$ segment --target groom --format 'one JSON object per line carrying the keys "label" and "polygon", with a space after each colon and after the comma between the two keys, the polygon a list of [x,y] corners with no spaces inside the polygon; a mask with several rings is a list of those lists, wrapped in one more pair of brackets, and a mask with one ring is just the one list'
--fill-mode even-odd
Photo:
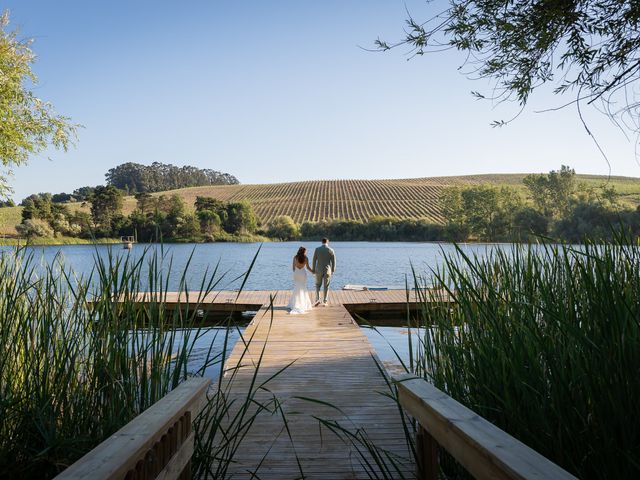
{"label": "groom", "polygon": [[327,304],[327,297],[329,285],[331,280],[331,276],[335,271],[336,259],[334,250],[328,246],[329,242],[328,238],[323,238],[321,246],[315,249],[312,264],[312,270],[315,272],[316,280],[315,286],[316,290],[316,299],[314,306],[320,305],[320,286],[323,285],[323,291],[324,295],[323,304],[325,307]]}

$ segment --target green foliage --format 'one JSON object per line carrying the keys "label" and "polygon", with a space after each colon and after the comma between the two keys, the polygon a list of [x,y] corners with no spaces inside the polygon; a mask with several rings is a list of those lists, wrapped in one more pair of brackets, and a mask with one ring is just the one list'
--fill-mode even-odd
{"label": "green foliage", "polygon": [[549,219],[537,210],[531,207],[524,207],[515,213],[513,220],[514,233],[517,239],[523,241],[532,240],[538,237],[547,235],[549,226]]}
{"label": "green foliage", "polygon": [[[249,203],[233,204],[228,204],[209,197],[198,197],[196,201],[196,215],[187,212],[185,203],[181,197],[177,195],[168,196],[162,195],[156,197],[146,193],[136,194],[138,207],[129,217],[128,233],[121,229],[123,235],[131,235],[135,231],[139,241],[158,241],[162,240],[179,241],[198,241],[204,239],[208,241],[227,241],[244,236],[251,236],[256,230],[257,220]],[[228,222],[231,217],[232,223]]]}
{"label": "green foliage", "polygon": [[510,234],[514,213],[522,206],[522,199],[515,189],[508,187],[499,188],[488,185],[480,185],[463,188],[453,187],[444,190],[439,202],[447,220],[447,228],[453,240],[462,240],[469,236],[473,238],[492,241],[504,239]]}
{"label": "green foliage", "polygon": [[28,239],[35,237],[51,237],[54,235],[54,231],[52,230],[47,222],[40,219],[30,218],[24,220],[20,224],[16,225],[16,229],[20,235]]}
{"label": "green foliage", "polygon": [[640,235],[640,211],[634,210],[614,211],[599,203],[585,202],[579,202],[573,206],[569,214],[556,224],[555,231],[556,236],[576,243],[581,242],[586,237],[596,240],[604,241],[612,239],[612,232],[619,230],[624,230],[627,237],[634,238]]}
{"label": "green foliage", "polygon": [[81,187],[75,190],[74,189],[73,196],[74,198],[81,202],[88,201],[93,193],[95,187],[87,186],[83,187]]}
{"label": "green foliage", "polygon": [[168,196],[162,195],[156,197],[146,193],[136,194],[138,208],[128,217],[128,225],[124,225],[121,229],[122,235],[131,234],[131,228],[135,231],[139,241],[156,241],[186,239],[191,238],[196,240],[199,235],[199,229],[194,224],[195,220],[194,216],[186,212],[186,206],[182,198],[177,195]]}
{"label": "green foliage", "polygon": [[137,204],[137,209],[141,215],[145,215],[147,213],[151,212],[155,207],[156,201],[150,193],[144,192],[134,194]]}
{"label": "green foliage", "polygon": [[71,214],[65,205],[54,203],[52,195],[48,193],[33,194],[22,201],[22,223],[16,226],[16,230],[19,235],[29,238],[34,236],[39,237],[46,237],[54,235],[79,236],[83,233],[83,228],[78,220],[77,216]]}
{"label": "green foliage", "polygon": [[18,40],[15,32],[6,31],[10,20],[7,11],[0,18],[0,70],[2,74],[0,80],[0,122],[2,126],[2,132],[0,136],[0,160],[5,169],[4,175],[0,175],[0,197],[11,191],[7,183],[7,175],[11,175],[11,168],[27,162],[30,157],[44,150],[50,145],[67,150],[75,134],[76,126],[70,124],[67,117],[57,115],[50,104],[39,99],[33,90],[38,80],[31,68],[36,58],[31,48],[31,42]]}
{"label": "green foliage", "polygon": [[243,201],[244,202],[234,202],[228,203],[226,208],[227,216],[226,220],[223,225],[225,230],[226,231],[232,234],[250,234],[255,233],[258,223],[256,216],[251,205],[247,202]]}
{"label": "green foliage", "polygon": [[23,206],[22,215],[23,220],[30,219],[38,219],[49,220],[52,215],[52,196],[48,193],[32,194],[23,200],[21,204]]}
{"label": "green foliage", "polygon": [[91,216],[95,228],[96,236],[103,237],[111,236],[116,229],[114,224],[114,220],[119,223],[120,219],[116,216],[121,212],[123,201],[121,191],[114,187],[110,186],[96,186],[89,200],[91,204]]}
{"label": "green foliage", "polygon": [[[640,476],[638,437],[640,430],[640,383],[636,380],[640,369],[640,250],[622,234],[609,234],[615,238],[612,244],[588,243],[577,249],[568,246],[544,245],[514,246],[509,250],[495,249],[486,257],[467,257],[460,248],[455,255],[446,255],[442,268],[428,274],[429,282],[417,280],[416,287],[434,287],[432,291],[418,289],[424,296],[419,316],[419,325],[425,328],[418,344],[417,372],[457,400],[580,478],[587,479],[611,478],[630,479]],[[443,290],[451,295],[453,302],[445,307],[437,300]]]}
{"label": "green foliage", "polygon": [[575,171],[568,166],[562,165],[560,171],[551,171],[546,175],[528,175],[523,179],[523,183],[528,190],[535,207],[548,218],[557,218],[567,210],[572,199],[576,192]]}
{"label": "green foliage", "polygon": [[209,169],[201,169],[191,166],[178,167],[170,164],[155,162],[148,166],[136,163],[127,162],[109,170],[106,175],[107,184],[132,194],[146,192],[156,192],[196,186],[239,184],[238,180],[232,175]]}
{"label": "green foliage", "polygon": [[[221,280],[215,273],[204,276],[190,296],[192,308],[173,311],[165,309],[164,296],[157,288],[167,282],[171,272],[162,265],[166,261],[157,254],[144,254],[139,261],[127,256],[97,256],[95,270],[86,278],[78,278],[62,264],[60,259],[44,268],[24,250],[11,250],[0,254],[0,419],[0,478],[51,478],[162,397],[191,375],[201,376],[207,368],[224,360],[225,352],[205,351],[196,368],[190,364],[195,343],[207,330],[198,326],[202,322],[197,312],[207,307],[200,302]],[[138,304],[138,293],[154,291],[156,296],[146,305]],[[184,293],[184,282],[180,282],[180,290]]]}
{"label": "green foliage", "polygon": [[[513,2],[508,0],[449,0],[448,8],[424,22],[408,18],[405,38],[393,45],[380,40],[376,42],[379,49],[385,50],[402,45],[412,46],[414,55],[422,55],[428,52],[446,50],[446,45],[466,53],[465,71],[473,72],[473,78],[489,78],[495,82],[491,97],[493,101],[513,99],[524,105],[536,88],[548,82],[555,84],[555,94],[571,92],[575,95],[574,102],[603,100],[606,113],[623,120],[618,125],[634,130],[637,118],[635,86],[638,79],[640,40],[637,29],[640,12],[640,3],[634,1],[606,0]],[[484,98],[482,94],[473,92],[479,97]],[[506,122],[498,121],[497,126]]]}
{"label": "green foliage", "polygon": [[223,224],[226,223],[228,217],[226,204],[219,200],[209,197],[204,197],[198,196],[195,201],[196,215],[200,223],[201,232],[210,240],[212,240],[223,231]]}
{"label": "green foliage", "polygon": [[368,222],[346,221],[318,222],[314,223],[306,222],[301,225],[300,230],[302,238],[316,240],[324,237],[328,237],[334,240],[353,241],[432,241],[441,239],[443,234],[442,226],[423,220],[401,220],[392,218],[374,217]]}
{"label": "green foliage", "polygon": [[52,201],[55,203],[67,203],[75,200],[76,199],[72,195],[67,193],[61,192],[62,193],[53,194],[52,197]]}
{"label": "green foliage", "polygon": [[526,175],[522,181],[530,197],[531,205],[527,205],[513,188],[505,187],[499,188],[486,185],[445,188],[440,198],[441,209],[446,217],[446,235],[449,240],[464,241],[469,239],[493,241],[500,240],[527,241],[548,235],[561,239],[579,243],[585,237],[611,239],[612,226],[622,226],[629,236],[640,234],[637,211],[620,207],[619,196],[614,187],[606,184],[597,186],[583,182],[576,183],[575,172],[565,165],[558,171],[552,171],[546,175]]}
{"label": "green foliage", "polygon": [[284,240],[292,240],[299,237],[300,233],[300,229],[299,227],[290,216],[283,215],[274,218],[269,224],[267,230],[268,237]]}

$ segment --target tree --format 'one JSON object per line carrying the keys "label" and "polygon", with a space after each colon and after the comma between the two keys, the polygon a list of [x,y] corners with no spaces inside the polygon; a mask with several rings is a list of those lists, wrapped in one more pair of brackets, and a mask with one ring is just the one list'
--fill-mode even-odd
{"label": "tree", "polygon": [[196,211],[207,210],[213,211],[219,215],[226,211],[226,207],[225,203],[220,200],[211,197],[207,197],[197,196],[194,204]]}
{"label": "tree", "polygon": [[89,200],[91,204],[91,214],[94,225],[97,230],[97,234],[104,236],[112,235],[113,231],[113,227],[112,222],[121,211],[123,202],[122,196],[122,192],[113,186],[96,186]]}
{"label": "tree", "polygon": [[274,218],[268,225],[268,234],[270,237],[284,240],[291,240],[300,236],[300,228],[290,216],[282,215]]}
{"label": "tree", "polygon": [[105,175],[107,185],[111,185],[132,194],[140,192],[146,192],[150,191],[149,186],[148,177],[145,166],[137,163],[127,162],[111,169]]}
{"label": "tree", "polygon": [[204,209],[206,210],[199,210],[196,215],[199,221],[201,230],[205,235],[212,237],[219,233],[222,228],[222,222],[219,215],[215,211]]}
{"label": "tree", "polygon": [[17,39],[16,33],[7,31],[9,20],[8,11],[0,16],[0,91],[0,159],[5,171],[0,173],[0,196],[6,196],[11,190],[7,183],[7,176],[12,174],[12,168],[26,163],[32,155],[39,153],[50,145],[66,151],[74,139],[77,126],[69,123],[69,118],[57,115],[54,111],[52,105],[38,98],[32,89],[37,83],[37,78],[31,68],[36,58],[31,48],[31,41],[22,41]]}
{"label": "tree", "polygon": [[106,183],[130,193],[151,192],[165,191],[175,189],[195,186],[235,184],[240,182],[232,175],[209,169],[201,169],[191,166],[178,167],[174,165],[154,162],[149,166],[131,162],[127,162],[110,169],[106,175]]}
{"label": "tree", "polygon": [[532,236],[542,236],[547,234],[549,226],[549,219],[533,207],[525,207],[515,213],[513,221],[514,232],[517,236],[519,240],[525,240]]}
{"label": "tree", "polygon": [[506,238],[510,232],[513,221],[513,215],[522,205],[522,200],[516,191],[507,187],[496,188],[490,185],[475,185],[462,188],[453,187],[444,190],[440,198],[440,204],[447,223],[447,231],[452,240],[465,240],[471,236],[478,240],[488,240],[493,241]]}
{"label": "tree", "polygon": [[576,190],[575,171],[568,166],[562,165],[559,171],[552,170],[546,175],[538,175],[532,174],[528,175],[523,179],[523,183],[528,190],[532,200],[537,209],[549,218],[556,218],[566,212],[573,197]]}
{"label": "tree", "polygon": [[445,233],[449,240],[456,241],[462,241],[468,239],[469,231],[466,221],[466,215],[462,199],[462,189],[458,187],[449,187],[444,189],[440,195],[438,202],[445,220]]}
{"label": "tree", "polygon": [[154,208],[154,206],[157,201],[150,193],[145,192],[135,193],[135,198],[137,202],[137,209],[143,216]]}
{"label": "tree", "polygon": [[224,202],[211,197],[207,197],[197,196],[194,204],[196,211],[196,216],[199,220],[202,232],[211,237],[216,235],[222,228],[227,219],[227,208]]}
{"label": "tree", "polygon": [[[452,48],[464,52],[467,58],[465,65],[475,78],[489,78],[495,82],[491,100],[517,100],[523,107],[535,89],[549,82],[554,85],[556,94],[572,93],[573,97],[567,104],[603,101],[609,114],[625,121],[619,124],[637,131],[639,114],[636,84],[640,78],[640,36],[637,29],[640,16],[640,2],[624,0],[584,0],[580,1],[538,0],[525,2],[505,0],[448,0],[448,7],[424,23],[409,17],[404,38],[393,44],[380,40],[375,41],[378,50],[387,50],[399,46],[411,46],[412,54],[420,56],[427,53]],[[614,105],[617,99],[621,105]]]}
{"label": "tree", "polygon": [[49,193],[40,193],[38,194],[33,194],[23,200],[20,204],[23,206],[22,215],[22,220],[33,219],[39,219],[49,221],[52,219],[52,195]]}
{"label": "tree", "polygon": [[68,193],[60,192],[62,193],[53,194],[52,197],[52,202],[57,203],[65,203],[70,202],[75,199],[74,198],[71,194],[66,194]]}
{"label": "tree", "polygon": [[250,234],[256,231],[258,222],[252,207],[248,202],[234,202],[227,204],[227,219],[224,223],[224,228],[228,233],[235,234]]}
{"label": "tree", "polygon": [[95,188],[96,187],[86,186],[85,187],[81,187],[73,191],[73,197],[82,202],[88,201],[91,196],[92,195]]}

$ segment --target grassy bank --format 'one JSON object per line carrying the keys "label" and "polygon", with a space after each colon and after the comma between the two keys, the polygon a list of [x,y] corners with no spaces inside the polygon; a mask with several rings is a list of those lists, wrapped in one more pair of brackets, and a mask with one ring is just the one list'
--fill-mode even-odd
{"label": "grassy bank", "polygon": [[[448,290],[456,302],[450,307],[424,301],[420,324],[429,332],[419,341],[416,372],[464,404],[580,478],[637,478],[640,474],[640,405],[637,401],[640,391],[640,250],[619,238],[614,244],[597,246],[588,243],[577,250],[567,246],[515,247],[509,251],[495,251],[487,258],[466,257],[461,250],[457,255],[445,256],[445,263],[431,286]],[[418,286],[430,284],[418,280]]]}
{"label": "grassy bank", "polygon": [[74,237],[57,237],[53,238],[37,237],[32,239],[16,238],[0,238],[0,245],[5,246],[36,246],[59,245],[81,245],[104,244],[115,244],[120,243],[120,239],[111,239],[107,238],[95,239],[85,239]]}
{"label": "grassy bank", "polygon": [[[86,239],[74,237],[66,237],[62,236],[53,238],[45,237],[38,237],[27,240],[23,238],[0,238],[0,246],[42,246],[65,245],[83,245],[106,244],[117,244],[122,243],[120,239],[105,238],[93,239]],[[260,235],[226,235],[216,239],[216,242],[248,243],[265,242],[273,241],[274,240]],[[166,244],[173,243],[204,243],[201,239],[179,239],[172,242],[162,242]]]}

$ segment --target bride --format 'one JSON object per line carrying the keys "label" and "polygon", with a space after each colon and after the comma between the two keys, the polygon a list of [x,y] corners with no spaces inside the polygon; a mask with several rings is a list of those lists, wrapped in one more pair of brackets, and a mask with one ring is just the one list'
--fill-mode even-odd
{"label": "bride", "polygon": [[312,304],[309,298],[307,287],[307,270],[312,273],[314,272],[310,267],[305,247],[300,247],[292,262],[294,287],[290,301],[288,305],[290,314],[303,314],[312,308]]}

